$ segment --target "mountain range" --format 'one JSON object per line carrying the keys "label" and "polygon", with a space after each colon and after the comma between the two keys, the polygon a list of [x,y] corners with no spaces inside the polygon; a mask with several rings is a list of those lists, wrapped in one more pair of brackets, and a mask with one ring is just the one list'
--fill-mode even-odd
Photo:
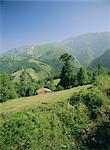
{"label": "mountain range", "polygon": [[102,32],[100,33],[89,33],[81,35],[76,37],[72,37],[64,40],[60,42],[55,42],[46,44],[38,45],[23,46],[21,47],[12,49],[4,53],[0,56],[0,72],[6,71],[12,74],[16,78],[21,73],[23,69],[25,69],[33,75],[35,79],[44,78],[50,76],[53,72],[57,74],[61,71],[62,65],[61,61],[59,59],[62,54],[66,52],[67,52],[73,55],[71,63],[72,64],[74,69],[78,69],[81,65],[90,66],[91,66],[92,69],[95,64],[96,66],[98,61],[99,63],[99,59],[109,68],[110,61],[108,53],[110,52],[106,51],[106,50],[110,48],[110,32]]}

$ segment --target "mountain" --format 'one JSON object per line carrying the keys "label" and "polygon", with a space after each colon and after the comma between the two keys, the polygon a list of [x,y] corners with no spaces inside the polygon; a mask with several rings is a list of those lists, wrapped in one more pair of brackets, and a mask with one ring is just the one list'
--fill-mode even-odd
{"label": "mountain", "polygon": [[29,45],[25,46],[27,45],[23,46],[11,49],[2,54],[2,56],[16,56],[26,53],[30,53],[32,49],[32,46]]}
{"label": "mountain", "polygon": [[[43,62],[48,64],[54,68],[56,72],[57,70],[57,72],[61,71],[62,66],[62,62],[60,60],[60,56],[65,53],[69,53],[68,52],[64,47],[60,47],[54,48],[52,47],[50,50],[46,51],[47,52],[43,54],[39,59]],[[80,66],[80,64],[76,57],[73,55],[72,54],[72,59],[71,63],[73,66],[73,68],[79,68]]]}
{"label": "mountain", "polygon": [[106,49],[110,48],[110,32],[103,32],[99,33],[89,33],[81,35],[81,36],[69,38],[64,40],[63,42],[62,40],[62,45],[75,55],[80,62],[80,63],[88,65],[92,60],[100,56]]}
{"label": "mountain", "polygon": [[56,50],[57,48],[60,52],[60,50],[65,51],[66,49],[63,45],[57,42],[53,42],[51,43],[50,43],[39,45],[21,46],[23,47],[14,48],[4,53],[2,56],[27,56],[27,55],[31,56],[40,57],[46,53],[51,50]]}
{"label": "mountain", "polygon": [[[54,75],[58,75],[60,72],[62,67],[62,63],[59,58],[63,53],[68,52],[60,43],[48,43],[50,44],[38,45],[28,46],[17,48],[9,51],[2,56],[0,58],[0,72],[4,72],[4,71],[8,72],[13,76],[15,81],[19,80],[19,77],[22,72],[24,69],[30,74],[33,79],[38,80],[42,80],[46,78],[51,77]],[[76,71],[76,69],[80,67],[80,64],[76,57],[73,56],[72,59],[71,63]]]}
{"label": "mountain", "polygon": [[94,68],[99,65],[103,65],[102,66],[107,68],[110,69],[110,49],[107,49],[101,56],[93,60],[89,66],[89,68],[93,69]]}
{"label": "mountain", "polygon": [[[61,72],[62,65],[61,61],[59,59],[62,54],[66,52],[72,54],[72,62],[71,62],[75,70],[80,67],[80,64],[88,66],[92,61],[98,57],[99,57],[104,53],[106,49],[110,48],[110,44],[109,40],[110,36],[110,32],[102,32],[100,33],[89,33],[75,37],[70,38],[66,39],[61,42],[55,42],[46,44],[38,45],[23,46],[21,47],[15,48],[6,52],[0,56],[0,72],[6,71],[12,74],[19,71],[22,71],[22,69],[31,69],[32,72],[39,73],[39,72],[42,74],[47,71],[47,73],[45,74],[51,74],[48,72],[59,74],[60,70]],[[47,75],[44,74],[45,78]],[[37,77],[35,74],[34,77],[36,76],[37,79]]]}

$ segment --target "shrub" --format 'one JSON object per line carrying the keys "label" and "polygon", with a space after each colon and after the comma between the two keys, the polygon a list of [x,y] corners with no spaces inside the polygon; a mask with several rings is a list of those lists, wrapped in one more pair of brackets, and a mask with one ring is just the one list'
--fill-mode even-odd
{"label": "shrub", "polygon": [[110,76],[108,75],[99,75],[96,79],[95,83],[93,84],[98,87],[98,89],[102,91],[104,93],[106,93],[107,89],[109,89],[110,87]]}
{"label": "shrub", "polygon": [[77,93],[75,93],[69,100],[70,105],[80,104],[79,103],[83,100],[83,93],[81,92]]}
{"label": "shrub", "polygon": [[108,97],[110,97],[110,88],[108,88],[106,92]]}
{"label": "shrub", "polygon": [[98,114],[100,108],[104,102],[105,97],[104,96],[101,92],[100,94],[100,91],[94,88],[90,89],[88,90],[90,91],[84,90],[82,91],[73,95],[69,100],[70,105],[74,105],[77,109],[80,105],[80,103],[81,103],[85,104],[88,109],[88,112],[92,118],[92,119],[96,119],[97,115],[97,112]]}

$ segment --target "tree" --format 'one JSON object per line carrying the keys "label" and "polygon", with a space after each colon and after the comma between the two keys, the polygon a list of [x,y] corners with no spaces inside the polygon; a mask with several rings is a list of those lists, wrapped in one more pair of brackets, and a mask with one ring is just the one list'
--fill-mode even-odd
{"label": "tree", "polygon": [[98,65],[94,71],[93,74],[92,78],[92,82],[95,82],[98,76],[100,75],[104,75],[109,74],[108,70],[106,70],[108,69],[100,65]]}
{"label": "tree", "polygon": [[81,67],[77,75],[77,78],[79,85],[84,85],[88,83],[88,76],[86,68],[82,67]]}
{"label": "tree", "polygon": [[32,84],[29,84],[27,89],[26,92],[26,96],[30,96],[35,94],[35,88],[34,83],[30,83]]}
{"label": "tree", "polygon": [[70,54],[66,53],[62,54],[64,55],[61,55],[60,59],[63,63],[63,65],[60,77],[61,79],[59,83],[59,86],[60,84],[63,88],[64,86],[64,89],[70,88],[72,85],[72,80],[73,82],[72,78],[73,76],[72,69],[70,61],[72,57]]}
{"label": "tree", "polygon": [[17,97],[17,93],[16,92],[14,83],[12,82],[8,74],[6,73],[2,73],[0,76],[0,102],[4,102],[8,100],[8,99],[12,99]]}
{"label": "tree", "polygon": [[35,85],[32,80],[31,76],[25,71],[24,70],[20,76],[20,82],[18,86],[20,87],[18,89],[20,90],[18,92],[21,97],[30,96],[35,94]]}

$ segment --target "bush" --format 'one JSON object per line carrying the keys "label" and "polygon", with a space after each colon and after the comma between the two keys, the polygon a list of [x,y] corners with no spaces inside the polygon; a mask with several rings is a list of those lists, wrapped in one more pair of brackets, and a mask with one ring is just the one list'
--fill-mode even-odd
{"label": "bush", "polygon": [[96,79],[95,83],[93,84],[98,87],[98,89],[102,91],[104,93],[106,93],[107,89],[109,89],[110,87],[110,76],[108,75],[99,75]]}
{"label": "bush", "polygon": [[[7,120],[6,117],[4,121],[1,123],[0,128],[0,149],[5,150],[20,150],[24,149],[27,150],[31,149],[40,150],[45,149],[49,150],[54,149],[62,149],[62,146],[66,147],[68,149],[69,145],[71,145],[71,140],[69,140],[68,135],[69,137],[69,132],[67,128],[68,127],[63,126],[62,122],[57,114],[56,106],[50,109],[51,108],[44,106],[46,107],[40,107],[36,109],[32,109],[16,113],[15,113],[12,115],[7,116]],[[61,112],[60,110],[59,114]]]}
{"label": "bush", "polygon": [[108,88],[106,92],[108,97],[110,97],[110,88]]}
{"label": "bush", "polygon": [[64,87],[60,85],[59,84],[56,88],[56,90],[61,91],[59,90],[64,90]]}
{"label": "bush", "polygon": [[81,92],[77,93],[75,93],[69,100],[70,105],[80,104],[79,103],[83,100],[83,93]]}
{"label": "bush", "polygon": [[90,91],[84,90],[82,91],[73,95],[69,100],[69,104],[72,105],[74,105],[77,109],[80,105],[80,103],[81,103],[85,104],[88,109],[88,113],[90,114],[91,119],[96,119],[101,107],[103,103],[105,103],[104,105],[107,103],[103,101],[107,98],[101,93],[100,92],[100,91],[94,88],[91,89],[88,90]]}
{"label": "bush", "polygon": [[16,92],[14,83],[11,81],[10,76],[6,73],[2,73],[4,74],[0,74],[0,102],[5,102],[10,99],[13,99],[17,97],[17,93]]}
{"label": "bush", "polygon": [[104,97],[102,93],[101,95],[99,91],[96,91],[94,90],[89,92],[83,96],[83,101],[85,105],[86,103],[86,105],[89,109],[90,110],[95,110],[99,108],[100,107],[101,107],[103,100]]}

